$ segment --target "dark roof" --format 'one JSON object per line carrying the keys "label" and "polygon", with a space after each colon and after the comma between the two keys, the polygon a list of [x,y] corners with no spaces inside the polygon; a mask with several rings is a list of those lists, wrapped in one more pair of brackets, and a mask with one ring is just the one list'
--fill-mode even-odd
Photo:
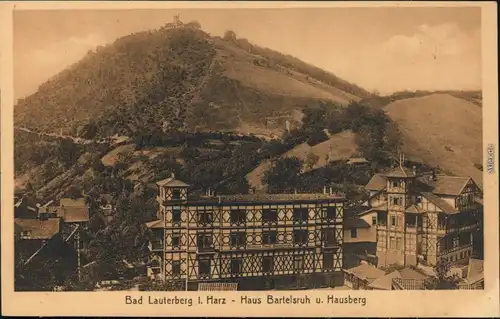
{"label": "dark roof", "polygon": [[345,220],[343,225],[344,229],[363,228],[369,228],[371,227],[369,223],[367,223],[364,219],[358,218],[350,218]]}
{"label": "dark roof", "polygon": [[257,193],[252,194],[226,195],[218,196],[217,198],[207,199],[209,201],[216,201],[222,204],[226,202],[233,203],[250,203],[261,202],[265,203],[284,202],[298,202],[302,201],[306,202],[315,201],[319,201],[344,200],[343,196],[338,194],[310,193],[284,194],[277,194]]}
{"label": "dark roof", "polygon": [[27,219],[15,218],[15,230],[20,232],[25,231],[30,231],[29,239],[49,239],[60,232],[60,218],[51,218],[46,220],[34,219]]}
{"label": "dark roof", "polygon": [[445,200],[430,192],[422,192],[422,195],[439,208],[444,212],[447,213],[451,214],[459,212],[458,209],[457,209],[452,206],[447,202]]}
{"label": "dark roof", "polygon": [[471,178],[469,177],[452,176],[446,175],[436,175],[434,180],[429,176],[424,176],[419,178],[420,182],[428,186],[432,192],[432,193],[442,195],[449,195],[456,196],[460,194]]}
{"label": "dark roof", "polygon": [[382,270],[377,268],[372,265],[368,264],[362,264],[358,266],[350,269],[344,270],[345,272],[350,273],[363,280],[366,280],[371,283],[372,282],[377,279],[385,275],[385,272]]}
{"label": "dark roof", "polygon": [[385,188],[386,188],[386,179],[380,174],[374,174],[368,183],[365,187],[365,189],[372,191],[379,191]]}
{"label": "dark roof", "polygon": [[386,177],[406,178],[411,177],[416,177],[416,176],[415,172],[411,169],[402,166],[398,166],[385,173],[386,174],[382,174]]}

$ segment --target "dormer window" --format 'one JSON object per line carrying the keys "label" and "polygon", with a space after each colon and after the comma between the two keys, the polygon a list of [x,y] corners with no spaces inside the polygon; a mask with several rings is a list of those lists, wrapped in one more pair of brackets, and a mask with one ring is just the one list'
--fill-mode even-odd
{"label": "dormer window", "polygon": [[392,187],[395,188],[401,187],[400,186],[400,182],[398,181],[393,181],[392,183]]}

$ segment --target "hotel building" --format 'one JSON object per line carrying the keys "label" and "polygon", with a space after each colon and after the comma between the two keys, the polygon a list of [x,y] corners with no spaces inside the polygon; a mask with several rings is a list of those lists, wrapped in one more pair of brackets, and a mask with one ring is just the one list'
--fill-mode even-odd
{"label": "hotel building", "polygon": [[200,283],[238,284],[238,290],[281,289],[304,289],[318,287],[331,287],[343,284],[342,265],[343,213],[344,197],[330,191],[317,194],[258,194],[219,196],[210,191],[198,198],[190,198],[187,184],[172,177],[157,183],[159,190],[159,203],[158,220],[147,223],[154,236],[150,243],[149,277],[175,283],[187,290],[197,290]]}
{"label": "hotel building", "polygon": [[418,174],[415,168],[410,169],[400,165],[384,174],[375,174],[366,186],[371,195],[365,204],[371,212],[375,212],[378,266],[387,266],[392,264],[409,265],[415,265],[421,261],[429,265],[435,265],[438,259],[442,258],[453,263],[466,261],[473,255],[481,255],[482,243],[482,222],[483,211],[481,191],[471,177],[464,177],[432,174]]}

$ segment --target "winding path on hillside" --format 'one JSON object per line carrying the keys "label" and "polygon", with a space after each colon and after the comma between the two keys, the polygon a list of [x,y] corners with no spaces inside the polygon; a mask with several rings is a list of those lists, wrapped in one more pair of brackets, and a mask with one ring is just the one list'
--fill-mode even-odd
{"label": "winding path on hillside", "polygon": [[[68,139],[72,140],[75,144],[83,144],[81,145],[90,144],[103,144],[116,143],[119,139],[123,139],[126,137],[121,137],[117,138],[113,137],[110,137],[106,139],[94,140],[85,139],[68,135],[59,134],[53,133],[39,132],[33,131],[27,128],[23,127],[16,127],[15,125],[14,129],[20,131],[26,132],[31,134],[35,134],[39,136],[46,136],[55,138]],[[128,139],[128,137],[125,138]]]}

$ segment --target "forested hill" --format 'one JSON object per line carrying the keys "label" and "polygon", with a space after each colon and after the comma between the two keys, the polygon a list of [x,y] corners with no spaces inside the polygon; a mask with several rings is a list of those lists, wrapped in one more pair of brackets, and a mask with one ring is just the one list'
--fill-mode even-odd
{"label": "forested hill", "polygon": [[300,122],[303,107],[311,102],[327,101],[342,105],[372,96],[369,92],[332,74],[287,55],[253,45],[245,39],[239,39],[234,32],[227,32],[223,38],[209,36],[195,23],[180,29],[165,28],[132,34],[119,39],[113,43],[89,52],[81,61],[42,84],[37,92],[19,101],[15,108],[15,126],[46,132],[55,132],[89,139],[117,134],[130,136],[139,133],[149,133],[157,129],[181,131],[230,131],[268,135],[282,131],[286,121],[292,124]]}

